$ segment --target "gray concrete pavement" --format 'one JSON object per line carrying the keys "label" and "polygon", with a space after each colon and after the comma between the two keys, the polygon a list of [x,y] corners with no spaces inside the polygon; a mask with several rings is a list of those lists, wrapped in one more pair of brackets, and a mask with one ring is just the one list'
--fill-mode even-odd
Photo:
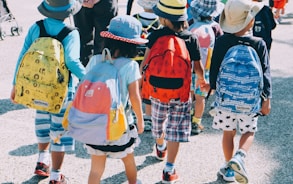
{"label": "gray concrete pavement", "polygon": [[[272,111],[269,116],[259,118],[259,130],[256,135],[255,141],[246,160],[250,183],[255,184],[293,184],[293,163],[292,159],[293,147],[292,143],[293,137],[292,129],[293,115],[292,94],[293,84],[293,0],[287,4],[287,18],[283,18],[283,24],[279,24],[273,32],[274,39],[271,51],[271,64],[273,87]],[[34,110],[11,104],[9,98],[11,87],[11,82],[16,61],[23,43],[24,37],[29,26],[38,19],[42,18],[36,8],[41,0],[28,1],[8,0],[9,7],[24,32],[19,36],[10,36],[9,31],[4,41],[0,41],[0,184],[41,184],[48,183],[48,179],[42,179],[33,175],[37,154],[37,146],[34,131]],[[213,130],[211,126],[212,118],[205,114],[203,123],[206,128],[202,134],[192,137],[190,142],[181,145],[176,165],[180,178],[179,184],[218,184],[225,183],[216,174],[223,161],[223,155],[221,149],[221,132]],[[161,173],[165,163],[155,160],[153,149],[154,143],[150,133],[144,133],[141,137],[142,141],[141,146],[135,151],[139,179],[148,184],[160,183]],[[86,184],[90,166],[90,159],[80,143],[76,143],[76,151],[66,155],[62,171],[70,180],[72,184]],[[113,184],[127,183],[122,162],[118,160],[108,159],[102,183]],[[126,0],[119,0],[120,14],[125,14]],[[133,13],[141,10],[134,1]],[[10,31],[9,25],[2,25]],[[239,134],[235,141],[239,141]]]}

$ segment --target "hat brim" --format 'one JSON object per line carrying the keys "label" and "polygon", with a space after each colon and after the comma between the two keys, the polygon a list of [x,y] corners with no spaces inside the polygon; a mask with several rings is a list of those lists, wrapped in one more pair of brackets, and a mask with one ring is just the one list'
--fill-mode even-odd
{"label": "hat brim", "polygon": [[118,36],[115,35],[108,31],[102,31],[101,33],[100,31],[100,36],[103,37],[112,39],[120,41],[129,43],[138,45],[148,43],[148,40],[147,39],[139,38],[130,39]]}
{"label": "hat brim", "polygon": [[256,2],[252,2],[252,5],[253,7],[247,16],[244,22],[241,22],[237,24],[231,25],[227,22],[226,18],[225,11],[222,12],[220,16],[219,22],[220,26],[224,32],[233,34],[239,32],[245,28],[250,22],[251,20],[255,18],[256,14],[263,8],[264,4],[262,3]]}
{"label": "hat brim", "polygon": [[47,17],[56,19],[63,20],[70,16],[70,14],[74,15],[79,12],[80,8],[81,10],[82,5],[79,1],[75,1],[75,3],[68,9],[64,11],[49,11],[44,7],[43,2],[38,6],[38,11],[43,15]]}
{"label": "hat brim", "polygon": [[212,10],[205,8],[207,7],[202,7],[200,3],[199,2],[195,0],[196,1],[192,1],[190,6],[191,10],[191,11],[193,18],[203,17],[207,17],[211,16],[212,17],[216,17],[221,14],[224,8],[224,4],[222,2],[218,1],[217,2],[216,9],[214,11],[210,11]]}
{"label": "hat brim", "polygon": [[155,6],[157,2],[158,1],[154,1],[151,3],[152,2],[146,3],[145,1],[147,0],[138,0],[137,3],[139,5],[143,8],[145,9],[152,10],[153,6]]}
{"label": "hat brim", "polygon": [[187,19],[187,13],[185,12],[184,14],[180,15],[174,15],[168,14],[160,10],[157,6],[156,4],[153,8],[154,13],[158,16],[164,18],[168,19],[172,21],[186,21]]}

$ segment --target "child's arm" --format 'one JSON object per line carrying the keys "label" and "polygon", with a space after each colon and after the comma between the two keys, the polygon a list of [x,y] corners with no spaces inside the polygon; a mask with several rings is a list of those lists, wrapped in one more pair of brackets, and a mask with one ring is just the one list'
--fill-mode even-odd
{"label": "child's arm", "polygon": [[200,86],[201,90],[207,92],[208,92],[210,87],[208,83],[206,81],[204,77],[204,71],[203,67],[204,68],[201,62],[202,61],[194,61],[194,72],[195,72],[197,76],[196,87]]}
{"label": "child's arm", "polygon": [[138,132],[139,134],[143,133],[144,129],[144,122],[143,117],[142,104],[139,89],[139,81],[137,80],[128,85],[129,96],[133,111],[134,111],[136,116],[137,122]]}
{"label": "child's arm", "polygon": [[270,99],[269,98],[265,100],[263,100],[261,109],[260,113],[261,111],[262,115],[268,115],[270,113],[271,107]]}

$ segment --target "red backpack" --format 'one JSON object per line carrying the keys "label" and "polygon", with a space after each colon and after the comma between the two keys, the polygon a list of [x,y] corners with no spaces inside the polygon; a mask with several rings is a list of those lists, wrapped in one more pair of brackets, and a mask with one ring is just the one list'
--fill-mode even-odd
{"label": "red backpack", "polygon": [[168,103],[171,99],[178,100],[184,102],[188,101],[190,92],[191,74],[191,63],[189,53],[184,40],[174,35],[168,35],[159,38],[154,44],[150,50],[144,66],[143,67],[142,92],[142,98],[147,100],[151,98],[150,97],[158,99],[162,102]]}

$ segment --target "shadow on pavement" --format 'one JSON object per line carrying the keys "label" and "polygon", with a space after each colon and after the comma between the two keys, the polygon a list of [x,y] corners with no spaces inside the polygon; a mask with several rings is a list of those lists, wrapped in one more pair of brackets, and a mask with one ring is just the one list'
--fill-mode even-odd
{"label": "shadow on pavement", "polygon": [[0,102],[1,106],[0,111],[0,115],[4,114],[10,111],[17,110],[25,109],[27,108],[22,105],[14,104],[13,104],[10,99],[1,99]]}
{"label": "shadow on pavement", "polygon": [[[260,117],[258,121],[258,130],[256,134],[254,143],[252,147],[256,144],[263,145],[266,149],[270,150],[270,155],[263,155],[264,158],[271,157],[277,163],[277,167],[275,167],[271,173],[265,173],[269,179],[270,183],[292,183],[293,179],[293,169],[292,167],[293,163],[292,159],[293,146],[292,142],[293,138],[293,125],[292,127],[293,119],[293,86],[293,77],[285,78],[273,77],[272,80],[273,93],[273,97],[271,103],[271,112],[268,116]],[[213,96],[208,100],[203,120],[203,124],[206,128],[203,134],[212,134],[219,133],[219,131],[213,130],[210,126],[213,119],[207,113],[209,109],[214,97]],[[218,177],[216,181],[205,184],[216,184],[224,182],[225,183],[222,179]]]}

